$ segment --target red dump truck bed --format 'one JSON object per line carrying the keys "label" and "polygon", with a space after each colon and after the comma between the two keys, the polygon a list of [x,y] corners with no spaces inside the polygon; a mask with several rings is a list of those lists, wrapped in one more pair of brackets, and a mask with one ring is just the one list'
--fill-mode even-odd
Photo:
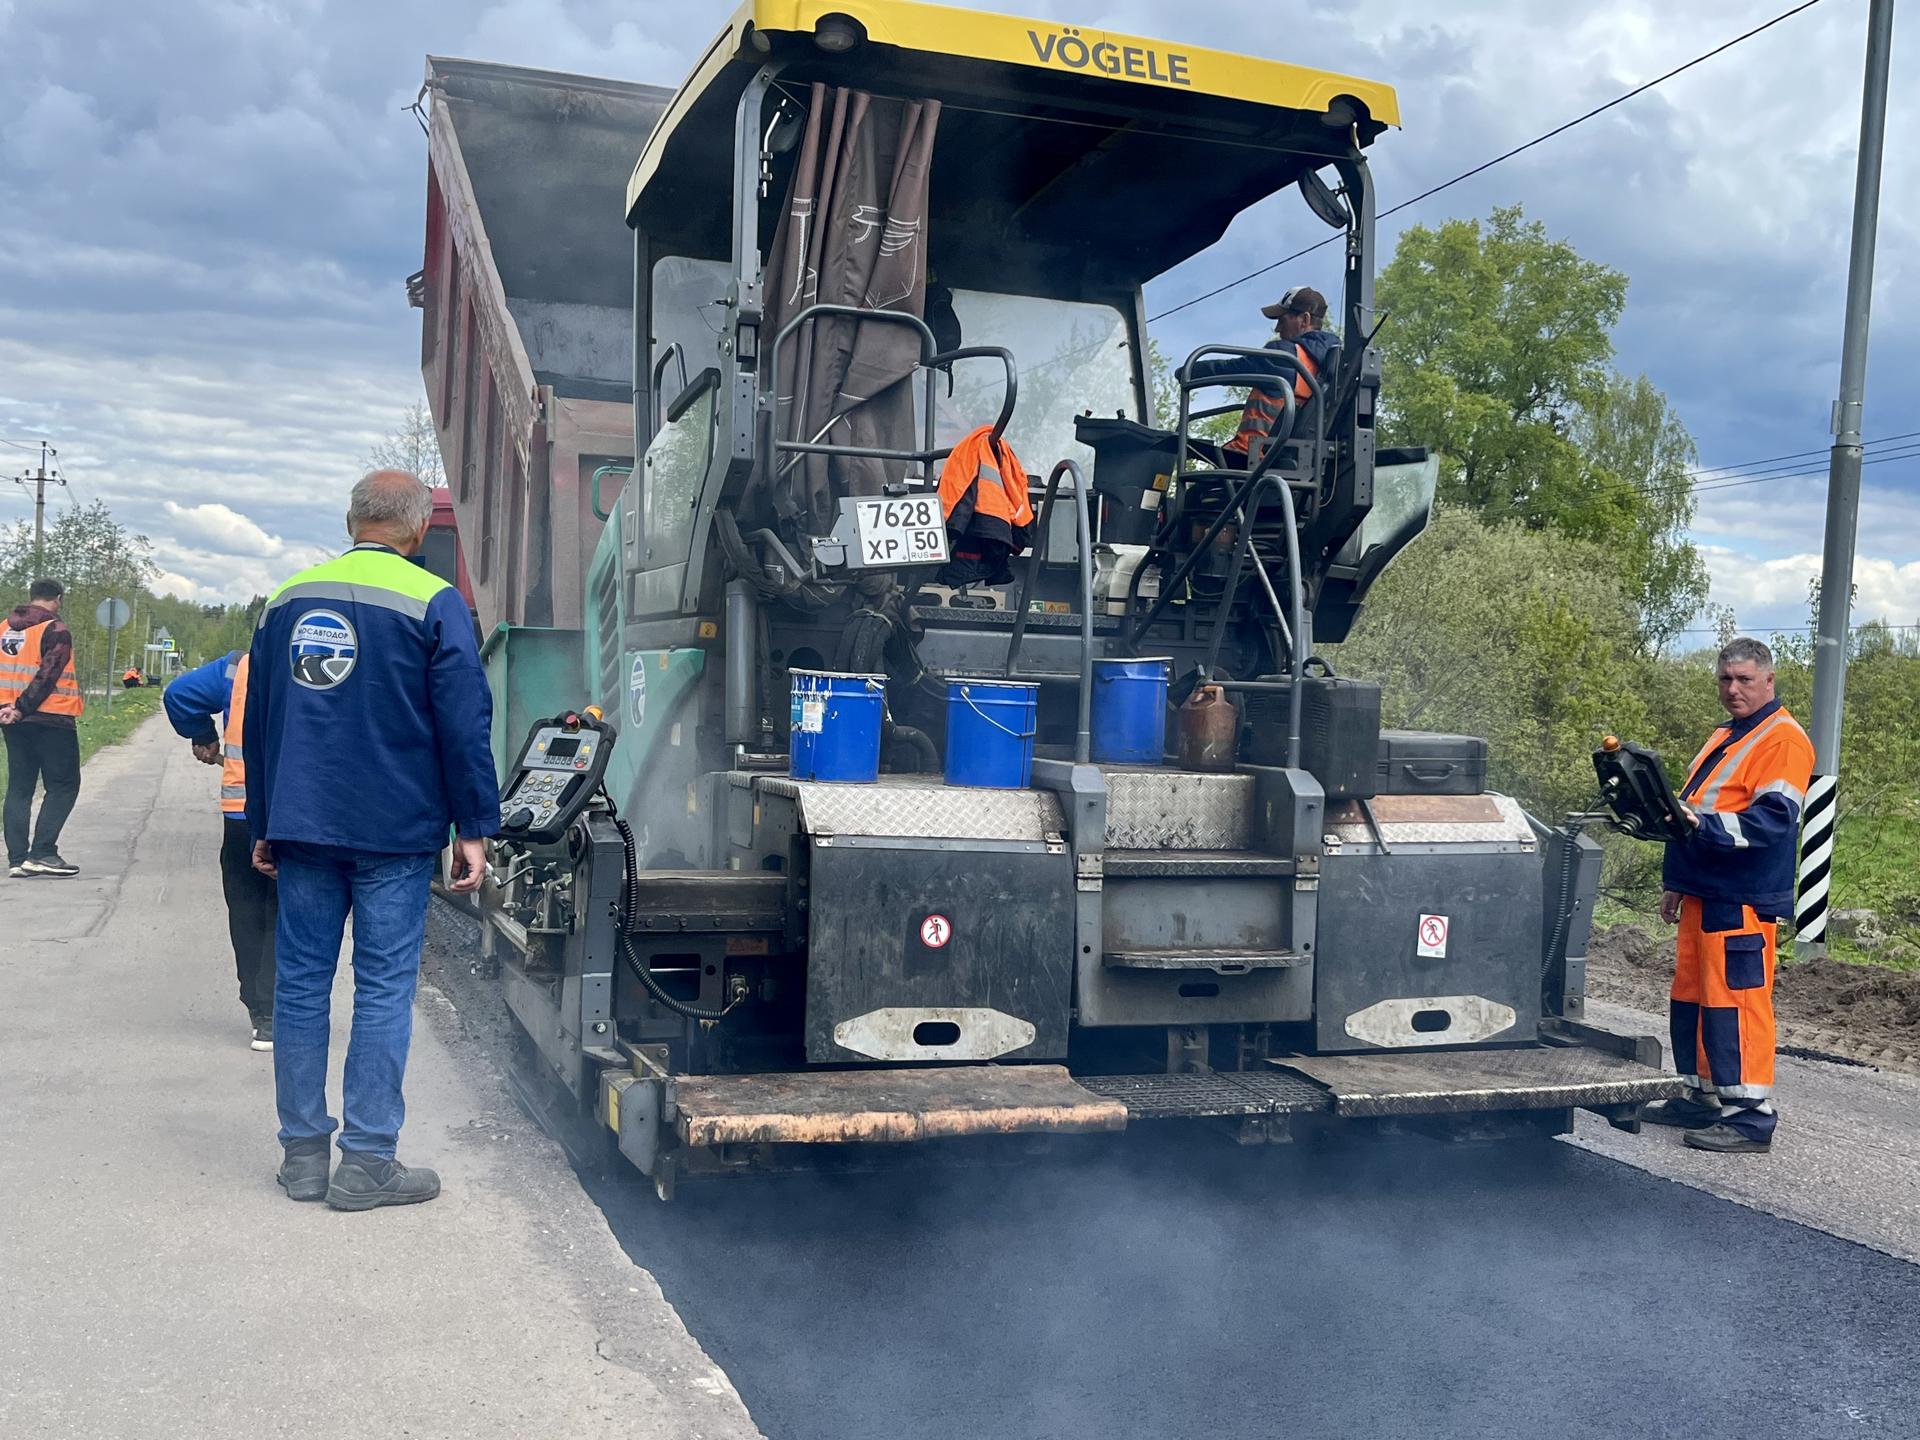
{"label": "red dump truck bed", "polygon": [[[578,628],[582,623],[583,573],[601,526],[591,504],[592,475],[603,466],[631,466],[633,237],[623,222],[625,183],[642,145],[673,92],[662,88],[430,56],[426,71],[429,147],[424,265],[411,290],[424,312],[422,366],[477,616],[488,630],[501,623]],[[604,503],[618,493],[620,476],[608,476]]]}

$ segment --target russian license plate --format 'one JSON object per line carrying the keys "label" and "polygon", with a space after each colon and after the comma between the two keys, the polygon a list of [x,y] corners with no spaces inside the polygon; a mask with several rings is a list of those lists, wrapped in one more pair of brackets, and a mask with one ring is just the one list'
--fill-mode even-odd
{"label": "russian license plate", "polygon": [[855,507],[858,566],[866,568],[946,563],[949,554],[944,516],[937,495],[857,501]]}

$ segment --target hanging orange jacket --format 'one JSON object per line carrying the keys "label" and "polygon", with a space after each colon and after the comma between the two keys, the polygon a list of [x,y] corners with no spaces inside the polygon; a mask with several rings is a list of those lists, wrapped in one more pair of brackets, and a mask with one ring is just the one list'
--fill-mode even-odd
{"label": "hanging orange jacket", "polygon": [[[43,640],[53,620],[49,619],[23,629],[0,631],[0,705],[14,703],[33,683],[41,664]],[[70,653],[57,681],[35,708],[35,713],[79,717],[85,711]]]}
{"label": "hanging orange jacket", "polygon": [[[1253,443],[1271,435],[1285,408],[1282,396],[1256,387],[1249,391],[1238,430],[1225,447],[1228,451],[1250,455]],[[1318,380],[1319,367],[1304,345],[1295,344],[1289,353],[1298,360],[1302,374],[1296,374],[1293,387],[1297,406],[1304,406],[1315,394],[1306,376]]]}
{"label": "hanging orange jacket", "polygon": [[230,667],[231,691],[222,737],[223,753],[219,808],[228,816],[244,816],[246,797],[246,775],[243,747],[243,729],[250,656],[243,652],[235,665]]}
{"label": "hanging orange jacket", "polygon": [[1032,543],[1034,518],[1025,469],[1006,441],[993,442],[990,427],[980,427],[963,438],[952,450],[941,473],[939,491],[953,558],[939,574],[942,584],[1007,583],[1012,578],[1007,561]]}

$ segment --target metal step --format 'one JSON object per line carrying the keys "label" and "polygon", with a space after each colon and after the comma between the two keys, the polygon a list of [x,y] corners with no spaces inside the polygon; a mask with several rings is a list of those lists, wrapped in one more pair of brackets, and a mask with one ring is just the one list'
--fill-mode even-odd
{"label": "metal step", "polygon": [[1335,1114],[1348,1117],[1454,1114],[1491,1111],[1635,1105],[1680,1095],[1685,1088],[1679,1078],[1625,1057],[1593,1049],[1556,1046],[1538,1049],[1450,1052],[1383,1052],[1338,1056],[1273,1058],[1267,1063],[1327,1087]]}
{"label": "metal step", "polygon": [[1128,1114],[1118,1103],[1084,1089],[1058,1065],[966,1065],[935,1068],[821,1071],[676,1077],[670,1082],[682,1140],[691,1145],[791,1143],[902,1142],[967,1135],[1088,1132],[1124,1129]]}
{"label": "metal step", "polygon": [[1237,949],[1229,951],[1214,949],[1161,948],[1112,951],[1103,954],[1104,963],[1108,968],[1159,971],[1207,971],[1222,975],[1239,975],[1261,970],[1292,968],[1307,963],[1308,957],[1302,953],[1278,949]]}
{"label": "metal step", "polygon": [[1199,877],[1203,878],[1284,877],[1292,875],[1297,867],[1291,858],[1250,851],[1114,851],[1104,856],[1103,870],[1106,877]]}
{"label": "metal step", "polygon": [[1132,1120],[1221,1116],[1246,1116],[1326,1112],[1330,1107],[1330,1097],[1322,1087],[1278,1071],[1248,1071],[1075,1077],[1082,1088],[1125,1105]]}

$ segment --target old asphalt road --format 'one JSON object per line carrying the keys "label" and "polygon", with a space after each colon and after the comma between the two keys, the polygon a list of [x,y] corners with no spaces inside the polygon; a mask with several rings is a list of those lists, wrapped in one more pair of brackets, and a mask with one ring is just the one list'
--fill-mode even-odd
{"label": "old asphalt road", "polygon": [[[356,1216],[289,1202],[276,1187],[271,1060],[250,1052],[227,947],[218,878],[217,781],[158,720],[87,765],[81,799],[61,849],[85,869],[77,880],[0,880],[0,1435],[10,1440],[372,1436],[450,1440],[643,1435],[652,1440],[742,1440],[757,1433],[729,1384],[619,1246],[552,1144],[525,1122],[438,995],[423,990],[410,1070],[403,1154],[440,1168],[446,1192],[433,1204]],[[346,966],[335,999],[335,1064],[345,1044]]]}
{"label": "old asphalt road", "polygon": [[[646,1268],[773,1440],[1018,1440],[1396,1437],[1682,1437],[1686,1440],[1816,1440],[1820,1437],[1919,1436],[1920,1236],[1920,1080],[1789,1060],[1783,1136],[1773,1156],[1711,1158],[1683,1149],[1672,1131],[1627,1137],[1584,1115],[1576,1141],[1498,1148],[1368,1144],[1247,1150],[1167,1132],[1057,1143],[1047,1157],[988,1168],[773,1176],[683,1185],[671,1206],[622,1171],[584,1177],[629,1255]],[[472,934],[441,914],[435,968],[472,1035],[497,1038],[504,1023],[490,989],[471,974]],[[1609,1023],[1656,1022],[1613,1010]]]}

